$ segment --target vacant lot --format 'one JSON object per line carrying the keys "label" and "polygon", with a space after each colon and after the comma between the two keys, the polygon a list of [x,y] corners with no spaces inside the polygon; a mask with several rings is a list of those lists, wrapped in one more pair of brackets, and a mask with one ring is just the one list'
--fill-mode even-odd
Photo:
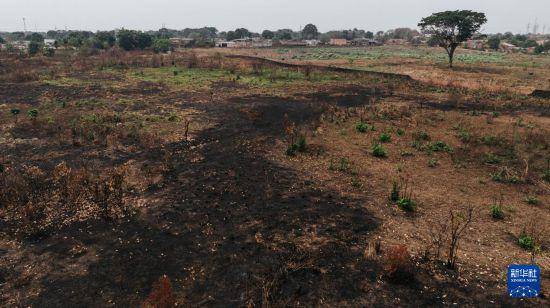
{"label": "vacant lot", "polygon": [[507,91],[526,94],[530,93],[535,89],[550,89],[550,58],[545,55],[529,55],[518,53],[507,53],[459,49],[455,57],[455,68],[451,73],[448,69],[448,61],[445,51],[441,48],[398,46],[362,47],[349,48],[345,47],[293,48],[285,48],[250,50],[224,50],[224,52],[253,55],[270,58],[276,60],[301,63],[305,62],[356,68],[375,71],[407,74],[418,80],[428,83],[444,86],[465,87],[478,90],[493,91]]}
{"label": "vacant lot", "polygon": [[[527,89],[548,89],[548,58],[513,55],[465,53],[458,59],[469,59],[450,74],[455,82],[444,83],[444,59],[425,49],[396,51],[392,49],[310,49],[238,51],[202,50],[159,55],[113,51],[97,56],[59,55],[53,58],[23,59],[2,55],[0,70],[0,294],[2,306],[136,306],[155,303],[161,297],[182,306],[341,306],[386,305],[413,306],[440,305],[485,306],[492,305],[547,305],[549,254],[548,230],[550,195],[550,100],[523,95]],[[510,263],[528,263],[533,259],[542,267],[544,297],[517,302],[506,296],[506,269]],[[226,56],[230,51],[298,63],[313,63],[411,74],[414,80],[401,76],[277,64]],[[460,231],[458,252],[449,260],[453,231]],[[479,85],[461,84],[474,78]],[[500,86],[518,84],[505,91]],[[524,62],[511,65],[516,57]]]}

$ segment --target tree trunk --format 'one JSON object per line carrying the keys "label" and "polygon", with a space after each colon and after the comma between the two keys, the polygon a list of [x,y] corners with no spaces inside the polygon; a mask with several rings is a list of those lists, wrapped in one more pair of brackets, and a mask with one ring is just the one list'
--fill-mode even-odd
{"label": "tree trunk", "polygon": [[450,46],[448,50],[447,51],[449,58],[449,68],[453,68],[453,60],[455,51],[457,47],[458,46]]}

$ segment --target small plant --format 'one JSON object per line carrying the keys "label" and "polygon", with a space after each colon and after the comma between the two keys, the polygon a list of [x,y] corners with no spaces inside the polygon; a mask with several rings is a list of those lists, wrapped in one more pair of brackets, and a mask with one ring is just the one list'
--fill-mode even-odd
{"label": "small plant", "polygon": [[390,135],[386,133],[382,133],[379,137],[379,142],[384,143],[390,142],[391,141],[391,137]]}
{"label": "small plant", "polygon": [[490,174],[492,180],[496,182],[503,183],[507,183],[516,184],[521,182],[521,180],[515,173],[510,170],[506,168],[501,168],[495,172]]}
{"label": "small plant", "polygon": [[539,205],[540,203],[540,201],[537,197],[533,196],[528,196],[525,198],[525,202],[530,205]]}
{"label": "small plant", "polygon": [[519,246],[526,250],[530,250],[528,251],[534,250],[535,246],[535,244],[534,240],[531,236],[527,235],[524,233],[522,233],[519,238],[518,241]]}
{"label": "small plant", "polygon": [[403,129],[399,128],[398,128],[396,132],[396,133],[398,136],[402,136],[406,133],[405,132]]}
{"label": "small plant", "polygon": [[36,109],[32,109],[28,111],[28,114],[29,118],[34,119],[36,119],[38,116],[38,110]]}
{"label": "small plant", "polygon": [[369,129],[369,125],[367,123],[363,122],[359,122],[355,127],[356,131],[362,133],[366,133]]}
{"label": "small plant", "polygon": [[437,141],[433,143],[431,143],[428,147],[428,149],[433,152],[446,152],[451,153],[453,152],[453,148],[446,144],[445,142],[441,141]]}
{"label": "small plant", "polygon": [[384,256],[384,273],[386,278],[391,281],[395,283],[407,283],[414,279],[414,272],[411,257],[408,251],[407,246],[403,245],[398,245],[389,248],[386,252]]}
{"label": "small plant", "polygon": [[491,208],[491,216],[495,219],[503,219],[504,217],[504,213],[501,206],[499,205],[492,205]]}
{"label": "small plant", "polygon": [[498,156],[493,153],[492,153],[488,152],[490,153],[485,153],[485,155],[484,159],[485,163],[490,164],[498,164],[502,161],[501,160]]}
{"label": "small plant", "polygon": [[413,133],[413,136],[414,140],[419,141],[426,141],[430,140],[430,138],[427,132],[423,131],[417,131]]}
{"label": "small plant", "polygon": [[387,153],[383,146],[380,144],[375,144],[372,148],[372,152],[373,156],[381,158],[383,158],[387,157]]}
{"label": "small plant", "polygon": [[432,158],[428,161],[428,166],[432,168],[438,167],[436,166],[439,164],[437,160],[438,159]]}
{"label": "small plant", "polygon": [[397,202],[398,207],[402,210],[407,212],[411,212],[415,211],[416,207],[416,203],[410,198],[409,197],[406,197],[399,199]]}

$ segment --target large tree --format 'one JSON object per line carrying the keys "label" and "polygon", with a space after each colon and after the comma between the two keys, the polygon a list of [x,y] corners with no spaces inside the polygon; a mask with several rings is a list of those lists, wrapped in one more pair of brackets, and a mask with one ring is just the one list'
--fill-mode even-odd
{"label": "large tree", "polygon": [[455,11],[448,11],[435,13],[428,17],[423,18],[418,25],[425,34],[431,35],[432,39],[436,40],[439,46],[445,49],[449,58],[449,67],[451,67],[452,69],[454,53],[456,49],[460,44],[473,36],[487,21],[485,14],[468,10],[459,10]]}
{"label": "large tree", "polygon": [[308,40],[313,39],[317,39],[319,35],[318,30],[316,26],[312,24],[308,24],[303,28],[302,33],[302,38]]}

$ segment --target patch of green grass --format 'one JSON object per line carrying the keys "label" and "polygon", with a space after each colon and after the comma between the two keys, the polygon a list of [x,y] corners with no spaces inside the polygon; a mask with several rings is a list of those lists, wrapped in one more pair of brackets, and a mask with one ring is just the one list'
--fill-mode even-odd
{"label": "patch of green grass", "polygon": [[453,152],[453,148],[442,141],[437,141],[428,145],[428,150],[434,152],[446,152],[451,153]]}
{"label": "patch of green grass", "polygon": [[391,141],[391,136],[387,133],[382,133],[379,137],[379,139],[378,137],[379,142],[383,143],[387,143]]}
{"label": "patch of green grass", "polygon": [[375,144],[372,148],[372,152],[373,156],[381,158],[383,158],[387,157],[387,152],[384,147],[380,144]]}
{"label": "patch of green grass", "polygon": [[416,204],[412,199],[408,198],[402,198],[397,201],[397,206],[402,210],[407,212],[411,212],[415,211],[416,207]]}
{"label": "patch of green grass", "polygon": [[525,202],[530,205],[539,205],[540,203],[540,201],[537,197],[533,196],[528,196],[525,198]]}
{"label": "patch of green grass", "polygon": [[439,162],[438,163],[437,159],[433,158],[431,158],[428,163],[428,166],[432,168],[434,168],[438,166]]}
{"label": "patch of green grass", "polygon": [[519,246],[526,250],[532,251],[535,247],[535,243],[534,239],[530,236],[525,234],[521,234],[518,240],[518,242]]}
{"label": "patch of green grass", "polygon": [[369,124],[364,122],[358,122],[355,127],[356,131],[362,133],[366,133],[369,129]]}
{"label": "patch of green grass", "polygon": [[488,164],[499,164],[501,161],[500,157],[493,153],[489,152],[490,153],[485,153],[484,158],[484,162]]}
{"label": "patch of green grass", "polygon": [[499,205],[492,205],[491,208],[491,216],[495,219],[503,219],[504,217],[504,213],[501,206]]}

